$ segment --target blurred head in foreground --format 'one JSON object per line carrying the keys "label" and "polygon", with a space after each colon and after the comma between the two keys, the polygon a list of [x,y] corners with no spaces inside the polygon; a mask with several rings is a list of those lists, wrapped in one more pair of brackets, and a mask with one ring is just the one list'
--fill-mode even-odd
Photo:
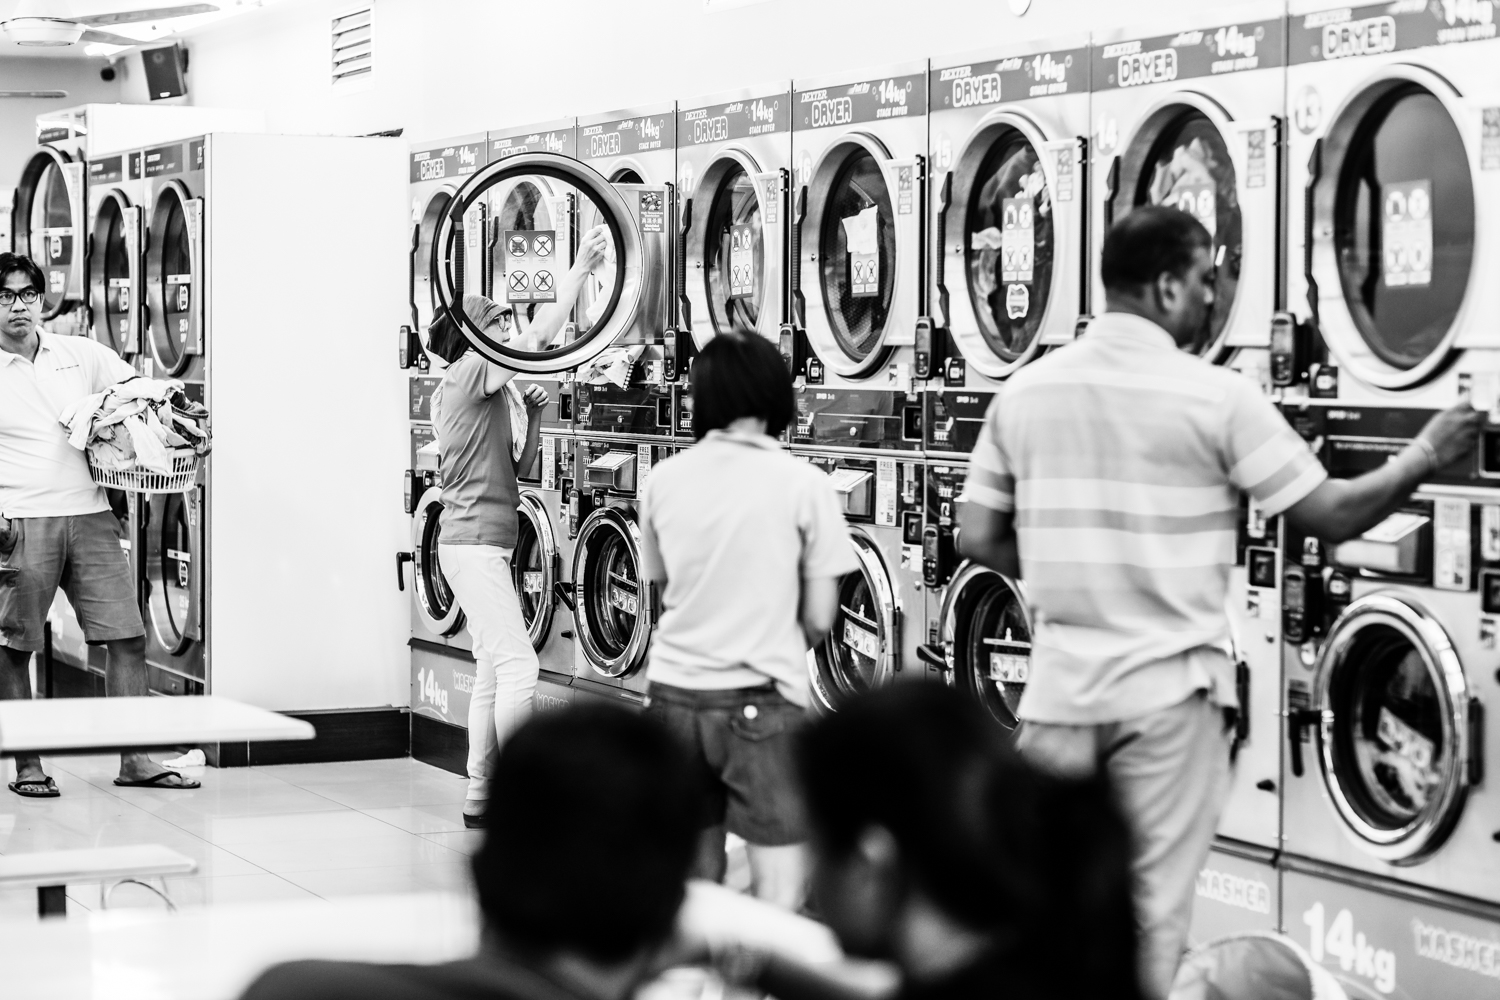
{"label": "blurred head in foreground", "polygon": [[807,729],[798,754],[814,836],[813,903],[851,953],[896,961],[912,984],[964,984],[966,990],[996,988],[1016,997],[1090,996],[1131,1000],[1138,997],[1127,829],[1103,781],[1069,781],[1035,772],[1012,751],[1003,732],[955,691],[937,684],[903,684],[852,701]]}

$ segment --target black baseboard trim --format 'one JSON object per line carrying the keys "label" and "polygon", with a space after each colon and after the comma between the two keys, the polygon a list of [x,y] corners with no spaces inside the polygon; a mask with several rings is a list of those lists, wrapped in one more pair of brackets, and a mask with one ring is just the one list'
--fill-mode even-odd
{"label": "black baseboard trim", "polygon": [[410,749],[412,758],[461,776],[467,776],[468,734],[467,729],[432,719],[418,713],[410,713]]}
{"label": "black baseboard trim", "polygon": [[221,744],[204,748],[209,764],[219,767],[259,766],[281,764],[314,763],[396,758],[408,756],[410,745],[408,709],[391,707],[384,708],[282,713],[290,717],[311,723],[317,732],[313,740]]}

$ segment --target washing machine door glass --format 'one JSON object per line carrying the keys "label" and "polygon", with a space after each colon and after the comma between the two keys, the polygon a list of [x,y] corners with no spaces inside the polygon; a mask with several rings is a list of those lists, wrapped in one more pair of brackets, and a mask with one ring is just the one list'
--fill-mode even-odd
{"label": "washing machine door glass", "polygon": [[1380,359],[1399,370],[1413,369],[1438,349],[1452,325],[1464,298],[1473,260],[1475,233],[1474,193],[1465,145],[1453,120],[1438,97],[1418,84],[1396,87],[1373,104],[1356,128],[1339,172],[1334,207],[1334,244],[1343,294],[1362,339]]}
{"label": "washing machine door glass", "polygon": [[609,533],[601,536],[589,565],[589,576],[585,584],[588,598],[587,616],[591,632],[601,648],[612,658],[623,654],[636,630],[644,598],[637,563],[625,540],[617,534]]}
{"label": "washing machine door glass", "polygon": [[511,562],[514,586],[533,647],[540,650],[549,638],[555,603],[554,595],[556,550],[550,523],[543,508],[532,494],[523,494],[519,509],[518,534]]}
{"label": "washing machine door glass", "polygon": [[120,354],[126,354],[132,344],[133,327],[138,305],[133,299],[139,247],[136,240],[128,238],[126,222],[127,213],[136,212],[118,193],[111,193],[101,204],[94,221],[94,299],[93,334],[96,340]]}
{"label": "washing machine door glass", "polygon": [[188,198],[185,189],[174,182],[161,188],[157,193],[151,221],[147,266],[150,301],[150,346],[155,363],[168,375],[178,374],[186,368],[190,355],[199,353],[199,315],[202,303],[195,300],[201,292],[198,255],[201,219],[194,199]]}
{"label": "washing machine door glass", "polygon": [[726,172],[713,194],[707,221],[703,264],[711,319],[716,333],[757,333],[764,290],[764,238],[761,207],[753,179],[740,164],[734,163]]}
{"label": "washing machine door glass", "polygon": [[1212,257],[1216,265],[1214,285],[1215,299],[1204,336],[1199,339],[1200,351],[1205,353],[1219,342],[1233,306],[1238,285],[1243,249],[1242,221],[1234,166],[1224,138],[1213,122],[1200,110],[1183,107],[1182,113],[1166,118],[1161,128],[1145,130],[1132,144],[1138,148],[1126,153],[1129,160],[1145,151],[1136,176],[1135,205],[1166,205],[1182,209],[1203,224],[1212,237]]}
{"label": "washing machine door glass", "polygon": [[943,629],[951,647],[954,684],[981,704],[993,720],[1009,731],[1019,726],[1018,706],[1029,677],[1031,658],[1031,628],[1025,600],[1019,584],[975,564],[967,563],[956,572],[945,599]]}
{"label": "washing machine door glass", "polygon": [[820,275],[829,321],[837,346],[852,360],[863,361],[880,348],[893,293],[896,256],[896,237],[891,199],[879,164],[871,153],[863,149],[844,160],[830,186],[819,234]]}
{"label": "washing machine door glass", "polygon": [[148,526],[147,570],[150,594],[148,604],[150,624],[157,643],[172,655],[180,655],[199,637],[197,588],[202,567],[197,565],[201,550],[190,515],[187,494],[153,494],[150,501],[153,523]]}
{"label": "washing machine door glass", "polygon": [[1426,856],[1441,843],[1461,809],[1467,782],[1467,756],[1475,750],[1468,745],[1467,697],[1463,689],[1463,672],[1441,627],[1406,603],[1373,595],[1351,605],[1332,631],[1317,669],[1322,718],[1320,736],[1322,767],[1330,796],[1344,821],[1380,856],[1397,863]]}
{"label": "washing machine door glass", "polygon": [[[586,363],[624,335],[632,326],[642,302],[644,257],[640,226],[622,194],[606,179],[581,162],[553,154],[524,153],[493,163],[470,176],[442,211],[435,236],[436,254],[430,270],[436,286],[436,309],[449,309],[472,346],[482,355],[512,370],[534,374],[557,372]],[[489,268],[465,267],[462,232],[485,203],[496,211]],[[595,226],[603,226],[606,248],[602,260],[581,258],[584,237]],[[652,224],[664,224],[666,206],[659,195]]]}
{"label": "washing machine door glass", "polygon": [[443,506],[440,493],[428,492],[419,501],[415,531],[414,573],[417,600],[429,628],[441,636],[453,636],[465,626],[465,619],[442,569],[440,551]]}
{"label": "washing machine door glass", "polygon": [[988,148],[968,188],[971,192],[964,221],[964,256],[969,296],[984,340],[997,357],[1008,362],[1021,358],[1032,346],[1044,318],[1052,280],[1054,239],[1051,197],[1037,151],[1018,130],[1006,128]]}

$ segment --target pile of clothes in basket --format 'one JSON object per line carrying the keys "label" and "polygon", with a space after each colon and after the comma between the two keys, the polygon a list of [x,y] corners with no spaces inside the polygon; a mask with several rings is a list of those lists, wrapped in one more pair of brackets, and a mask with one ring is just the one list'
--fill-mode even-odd
{"label": "pile of clothes in basket", "polygon": [[172,473],[176,456],[191,454],[202,456],[209,452],[208,410],[186,397],[182,381],[158,380],[137,376],[86,397],[64,410],[59,418],[68,431],[69,444],[87,452],[90,467],[114,470],[142,469],[163,474]]}

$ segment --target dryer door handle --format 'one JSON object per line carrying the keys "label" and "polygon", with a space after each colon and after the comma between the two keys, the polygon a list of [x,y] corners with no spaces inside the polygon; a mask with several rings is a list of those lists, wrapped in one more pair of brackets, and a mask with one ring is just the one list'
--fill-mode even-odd
{"label": "dryer door handle", "polygon": [[554,584],[554,594],[556,599],[560,601],[569,609],[570,613],[576,613],[577,608],[576,599],[573,592],[573,585],[559,581]]}
{"label": "dryer door handle", "polygon": [[398,551],[396,554],[396,566],[397,572],[398,590],[404,592],[404,564],[409,563],[414,563],[414,553],[406,551]]}
{"label": "dryer door handle", "polygon": [[917,647],[917,654],[919,659],[928,665],[945,673],[949,671],[949,666],[945,657],[942,647],[934,644],[922,644]]}
{"label": "dryer door handle", "polygon": [[1287,728],[1291,769],[1293,776],[1302,777],[1305,772],[1302,744],[1302,738],[1304,727],[1317,726],[1321,723],[1322,713],[1314,709],[1297,709],[1289,712],[1287,716]]}

